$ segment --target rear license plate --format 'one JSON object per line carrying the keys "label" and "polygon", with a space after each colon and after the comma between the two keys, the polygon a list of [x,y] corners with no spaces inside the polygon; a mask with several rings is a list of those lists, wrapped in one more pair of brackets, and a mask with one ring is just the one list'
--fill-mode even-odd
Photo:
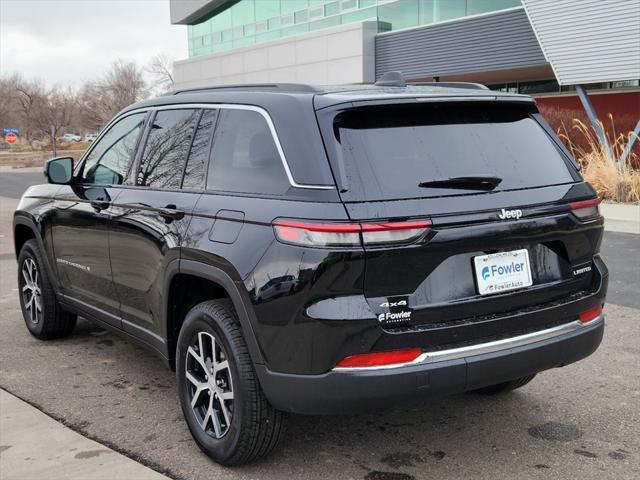
{"label": "rear license plate", "polygon": [[518,250],[479,256],[474,257],[476,281],[479,295],[484,295],[498,293],[526,287],[532,285],[532,280],[528,252],[526,249]]}

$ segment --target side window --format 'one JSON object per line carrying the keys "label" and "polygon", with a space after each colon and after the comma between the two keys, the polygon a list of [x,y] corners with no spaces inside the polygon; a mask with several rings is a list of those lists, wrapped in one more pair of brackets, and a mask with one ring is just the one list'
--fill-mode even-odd
{"label": "side window", "polygon": [[84,183],[103,185],[113,185],[122,184],[126,176],[133,158],[137,140],[144,123],[146,112],[142,112],[125,117],[113,125],[94,146],[84,162],[81,178]]}
{"label": "side window", "polygon": [[266,194],[284,194],[290,186],[272,135],[264,118],[259,112],[247,110],[222,109],[219,114],[219,118],[215,133],[207,182],[207,189],[231,192]]}
{"label": "side window", "polygon": [[203,189],[205,185],[206,169],[209,156],[209,146],[211,142],[218,112],[217,110],[208,109],[204,110],[196,131],[185,170],[182,188],[189,189]]}
{"label": "side window", "polygon": [[157,112],[152,123],[140,163],[135,185],[159,188],[180,188],[183,171],[198,116],[201,111],[190,109],[178,109],[176,110],[162,110]]}

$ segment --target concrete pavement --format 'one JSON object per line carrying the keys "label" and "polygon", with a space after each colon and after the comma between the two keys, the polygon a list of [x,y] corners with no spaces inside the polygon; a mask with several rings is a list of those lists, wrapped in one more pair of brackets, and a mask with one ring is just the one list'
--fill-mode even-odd
{"label": "concrete pavement", "polygon": [[167,477],[113,450],[83,436],[51,418],[25,402],[0,389],[0,479],[5,480],[111,480],[115,479],[128,480],[169,480]]}

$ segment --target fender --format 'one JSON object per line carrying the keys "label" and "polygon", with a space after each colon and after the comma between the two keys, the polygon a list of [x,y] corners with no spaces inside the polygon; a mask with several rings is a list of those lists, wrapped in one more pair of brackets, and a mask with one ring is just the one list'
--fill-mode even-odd
{"label": "fender", "polygon": [[[264,358],[258,343],[252,326],[255,321],[255,316],[253,310],[245,308],[249,298],[243,300],[242,293],[238,285],[231,277],[228,273],[221,269],[208,264],[192,260],[187,260],[181,259],[170,262],[167,268],[167,273],[165,281],[165,292],[168,292],[171,281],[174,276],[179,273],[188,274],[206,279],[219,284],[227,291],[236,311],[247,346],[253,363],[261,365],[264,364]],[[164,322],[163,328],[167,339],[169,334],[167,326],[167,301],[162,308],[164,309],[162,318]],[[174,264],[179,263],[178,269]]]}
{"label": "fender", "polygon": [[16,226],[20,225],[28,227],[33,232],[43,257],[48,276],[51,281],[53,288],[57,296],[59,293],[59,283],[57,273],[57,269],[53,267],[52,260],[53,253],[51,248],[47,248],[42,237],[42,233],[41,228],[43,227],[42,223],[36,221],[28,214],[23,213],[25,212],[15,211],[13,222],[14,244],[15,254],[17,259],[20,252],[17,250],[15,242],[15,234]]}

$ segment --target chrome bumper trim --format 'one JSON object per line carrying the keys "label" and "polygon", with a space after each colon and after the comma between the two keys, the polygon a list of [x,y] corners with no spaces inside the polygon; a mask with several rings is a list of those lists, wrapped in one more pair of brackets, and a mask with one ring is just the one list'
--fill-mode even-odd
{"label": "chrome bumper trim", "polygon": [[578,320],[546,329],[522,335],[485,343],[450,349],[423,353],[411,362],[388,365],[364,367],[337,367],[332,370],[340,372],[351,371],[359,371],[391,369],[422,364],[429,364],[443,361],[460,359],[528,345],[560,336],[578,331],[586,327],[590,327],[604,322],[604,313],[584,324]]}

